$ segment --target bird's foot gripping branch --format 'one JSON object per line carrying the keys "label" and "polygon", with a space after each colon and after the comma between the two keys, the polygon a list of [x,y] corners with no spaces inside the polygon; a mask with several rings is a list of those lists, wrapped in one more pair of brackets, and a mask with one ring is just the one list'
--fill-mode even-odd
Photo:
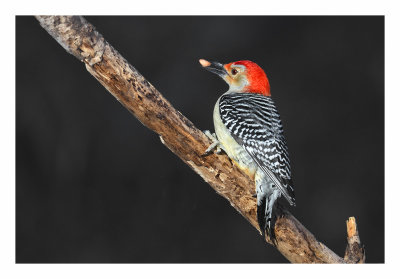
{"label": "bird's foot gripping branch", "polygon": [[[82,17],[76,16],[36,16],[41,26],[69,52],[85,64],[87,70],[126,108],[144,125],[158,134],[165,145],[197,173],[219,194],[228,200],[233,207],[248,220],[251,225],[258,229],[256,209],[257,205],[254,197],[254,179],[244,173],[230,161],[226,155],[220,154],[211,154],[207,156],[202,156],[204,152],[211,143],[207,136],[199,130],[184,116],[178,111],[130,64],[111,46],[95,28]],[[276,222],[274,229],[277,242],[276,248],[291,262],[296,263],[359,263],[364,262],[365,254],[360,242],[354,220],[349,221],[351,227],[355,227],[356,234],[352,228],[348,237],[348,246],[345,257],[341,258],[320,242],[292,215],[287,211],[282,209]]]}

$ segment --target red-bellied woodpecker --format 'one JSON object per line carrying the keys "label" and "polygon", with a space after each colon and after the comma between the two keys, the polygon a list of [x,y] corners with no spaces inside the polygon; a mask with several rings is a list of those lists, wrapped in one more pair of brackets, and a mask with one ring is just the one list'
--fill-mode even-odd
{"label": "red-bellied woodpecker", "polygon": [[246,60],[223,64],[200,59],[200,63],[205,69],[218,75],[229,84],[229,90],[220,97],[216,103],[213,114],[215,134],[205,131],[208,136],[214,143],[206,150],[206,154],[216,147],[218,152],[222,149],[239,167],[255,180],[255,185],[257,197],[257,218],[263,237],[266,231],[269,236],[273,236],[273,228],[271,228],[272,215],[275,202],[282,194],[291,205],[295,205],[294,192],[292,180],[288,150],[279,114],[271,97],[269,81],[265,73],[258,65],[253,62]]}

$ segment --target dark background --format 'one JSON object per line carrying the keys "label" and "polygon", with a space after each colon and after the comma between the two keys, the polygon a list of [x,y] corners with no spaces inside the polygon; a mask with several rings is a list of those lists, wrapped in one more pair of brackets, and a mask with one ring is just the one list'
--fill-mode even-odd
{"label": "dark background", "polygon": [[[161,143],[158,136],[143,126],[86,71],[83,64],[65,51],[39,24],[33,17],[16,17],[16,261],[21,263],[52,262],[104,262],[173,263],[288,262],[274,247],[263,244],[262,238],[253,227],[205,182]],[[272,95],[280,111],[291,156],[297,204],[291,211],[321,241],[342,257],[346,244],[346,219],[351,215],[356,217],[368,262],[384,262],[384,17],[291,17],[87,17],[113,46],[153,84],[179,110],[199,128],[213,130],[212,111],[217,98],[227,90],[227,85],[216,76],[201,69],[197,59],[202,58],[224,62],[247,59],[257,62],[266,72],[270,80]]]}

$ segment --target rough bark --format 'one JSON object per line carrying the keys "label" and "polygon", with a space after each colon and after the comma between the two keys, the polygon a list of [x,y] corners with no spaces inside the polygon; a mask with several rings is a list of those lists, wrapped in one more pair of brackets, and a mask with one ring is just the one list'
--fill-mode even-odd
{"label": "rough bark", "polygon": [[354,217],[350,217],[346,222],[347,228],[347,242],[348,242],[345,253],[344,260],[348,263],[365,263],[365,251],[364,247],[361,243],[359,236],[357,227],[356,222]]}
{"label": "rough bark", "polygon": [[[202,155],[211,142],[208,138],[177,110],[131,65],[82,17],[76,16],[36,16],[42,27],[70,53],[80,60],[85,63],[87,70],[127,109],[140,121],[147,127],[159,135],[162,143],[166,146],[197,173],[219,194],[228,200],[232,206],[258,230],[256,215],[256,200],[252,196],[254,192],[254,181],[236,167],[226,155],[211,154],[207,156]],[[346,259],[341,258],[320,242],[293,216],[286,209],[278,207],[279,215],[275,224],[276,248],[292,263],[339,263],[362,262],[365,257],[364,249],[353,249],[354,244],[359,242],[351,240],[346,251]],[[265,239],[271,244],[271,239]]]}

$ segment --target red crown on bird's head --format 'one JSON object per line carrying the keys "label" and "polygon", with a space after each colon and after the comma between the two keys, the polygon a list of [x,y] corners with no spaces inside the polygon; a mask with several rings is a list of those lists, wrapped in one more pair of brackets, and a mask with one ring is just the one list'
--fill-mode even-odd
{"label": "red crown on bird's head", "polygon": [[224,68],[228,71],[230,71],[231,67],[237,65],[241,65],[245,67],[245,72],[248,83],[248,85],[243,88],[242,92],[255,93],[261,94],[266,96],[270,96],[270,85],[267,76],[262,68],[255,63],[251,61],[247,60],[242,60],[240,61],[232,62],[224,65]]}

